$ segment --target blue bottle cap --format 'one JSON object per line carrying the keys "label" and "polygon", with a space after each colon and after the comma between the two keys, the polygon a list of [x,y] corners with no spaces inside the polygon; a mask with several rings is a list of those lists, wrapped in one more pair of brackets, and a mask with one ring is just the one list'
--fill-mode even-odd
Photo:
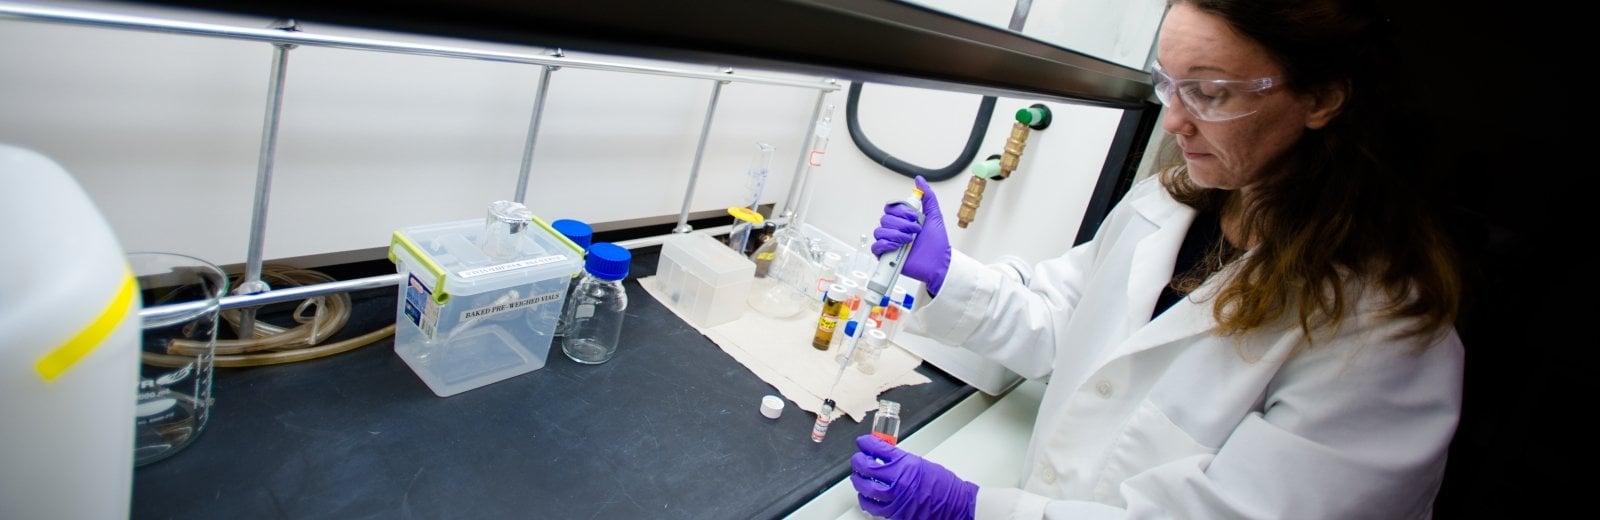
{"label": "blue bottle cap", "polygon": [[589,246],[585,264],[586,270],[594,276],[606,280],[620,280],[628,276],[631,257],[631,252],[627,249],[613,243],[601,242]]}
{"label": "blue bottle cap", "polygon": [[908,310],[912,309],[915,298],[909,293],[905,295],[903,303],[903,307]]}
{"label": "blue bottle cap", "polygon": [[887,307],[890,300],[890,296],[884,295],[880,300],[879,307]]}
{"label": "blue bottle cap", "polygon": [[857,328],[857,322],[853,321],[848,321],[845,328],[845,332],[847,336],[854,336]]}
{"label": "blue bottle cap", "polygon": [[591,226],[584,222],[572,219],[560,219],[551,223],[552,228],[563,235],[567,238],[575,243],[582,249],[587,249],[591,244],[593,232]]}

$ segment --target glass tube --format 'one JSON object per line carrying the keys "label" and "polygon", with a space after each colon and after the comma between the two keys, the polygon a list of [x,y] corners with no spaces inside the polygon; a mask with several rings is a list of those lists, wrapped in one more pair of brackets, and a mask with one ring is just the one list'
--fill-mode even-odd
{"label": "glass tube", "polygon": [[[747,171],[743,207],[758,213],[762,194],[769,171],[774,148],[765,142],[756,142],[757,147]],[[748,222],[735,222],[729,236],[729,246],[745,255],[752,253],[749,249],[749,239],[754,229],[755,224]]]}

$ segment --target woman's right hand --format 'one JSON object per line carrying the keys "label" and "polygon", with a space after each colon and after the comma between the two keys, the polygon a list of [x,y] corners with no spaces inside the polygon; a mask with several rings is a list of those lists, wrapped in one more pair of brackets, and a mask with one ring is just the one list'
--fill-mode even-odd
{"label": "woman's right hand", "polygon": [[922,213],[918,215],[916,210],[898,202],[886,205],[878,227],[872,232],[876,240],[871,246],[871,251],[878,256],[892,252],[906,244],[911,244],[908,255],[902,266],[901,274],[924,283],[930,295],[936,295],[942,286],[951,261],[951,250],[945,225],[935,194],[922,176],[917,176],[914,183],[921,192]]}

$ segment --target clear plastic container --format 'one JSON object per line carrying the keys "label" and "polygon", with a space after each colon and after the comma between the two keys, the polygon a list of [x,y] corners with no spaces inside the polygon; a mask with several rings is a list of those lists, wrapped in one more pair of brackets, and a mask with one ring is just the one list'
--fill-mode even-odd
{"label": "clear plastic container", "polygon": [[713,327],[739,318],[747,307],[747,297],[752,284],[755,265],[750,259],[729,248],[709,234],[691,232],[670,235],[664,239],[655,277],[666,299],[665,303],[699,327]]}
{"label": "clear plastic container", "polygon": [[543,368],[573,274],[581,268],[582,251],[535,216],[530,215],[526,225],[494,219],[475,219],[405,228],[395,232],[388,256],[405,278],[400,286],[396,314],[395,351],[433,392],[442,398]]}
{"label": "clear plastic container", "polygon": [[591,245],[586,259],[585,270],[572,294],[572,302],[567,308],[563,320],[571,325],[562,341],[563,352],[574,361],[585,364],[599,364],[610,360],[617,352],[627,304],[627,294],[622,282],[629,272],[630,251],[615,244],[602,242]]}

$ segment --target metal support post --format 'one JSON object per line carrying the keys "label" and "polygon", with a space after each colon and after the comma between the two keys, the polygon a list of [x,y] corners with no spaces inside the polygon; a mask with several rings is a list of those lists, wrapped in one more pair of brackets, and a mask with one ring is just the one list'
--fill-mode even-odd
{"label": "metal support post", "polygon": [[[694,157],[688,185],[687,185],[677,227],[673,231],[677,233],[686,233],[692,230],[688,223],[688,216],[695,191],[695,187],[705,149],[709,136],[710,127],[715,113],[722,86],[730,81],[719,80],[714,83],[700,134],[699,141]],[[723,73],[731,75],[734,71],[730,68],[723,68]]]}

